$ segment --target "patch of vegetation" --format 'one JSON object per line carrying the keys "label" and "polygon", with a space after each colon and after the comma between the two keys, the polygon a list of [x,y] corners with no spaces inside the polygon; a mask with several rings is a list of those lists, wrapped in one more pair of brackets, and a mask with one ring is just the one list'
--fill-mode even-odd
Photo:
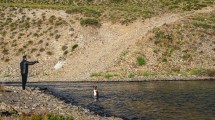
{"label": "patch of vegetation", "polygon": [[9,50],[6,48],[4,48],[2,52],[4,55],[8,55],[9,54]]}
{"label": "patch of vegetation", "polygon": [[55,22],[55,26],[66,25],[67,23],[67,22],[63,20],[59,20]]}
{"label": "patch of vegetation", "polygon": [[19,53],[24,51],[24,49],[23,48],[19,48],[18,51]]}
{"label": "patch of vegetation", "polygon": [[4,38],[7,34],[7,31],[4,31],[0,32],[0,33]]}
{"label": "patch of vegetation", "polygon": [[189,72],[190,75],[202,75],[206,73],[206,69],[191,69]]}
{"label": "patch of vegetation", "polygon": [[53,24],[54,22],[57,18],[53,15],[51,17],[50,15],[49,22]]}
{"label": "patch of vegetation", "polygon": [[[51,9],[61,9],[65,10],[67,14],[81,14],[86,17],[103,19],[106,20],[110,20],[114,22],[130,23],[138,18],[140,18],[144,19],[160,14],[168,12],[166,11],[177,12],[186,11],[197,10],[207,6],[213,5],[214,4],[214,0],[150,0],[152,1],[146,0],[139,1],[129,0],[114,0],[98,1],[98,2],[91,0],[78,1],[66,0],[43,0],[45,1],[39,0],[30,0],[26,1],[22,0],[16,1],[18,0],[12,0],[8,1],[6,0],[2,0],[0,3],[1,6],[12,7],[10,6],[20,7]],[[49,18],[50,22],[50,23],[54,23],[55,19],[56,18]],[[24,13],[23,9],[19,8],[20,12],[18,13]],[[42,20],[46,19],[43,16],[45,16],[46,15],[42,14],[42,18]],[[35,12],[31,14],[35,15]],[[1,16],[5,16],[5,13],[4,15]]]}
{"label": "patch of vegetation", "polygon": [[107,73],[103,75],[105,79],[106,78],[109,79],[110,78],[114,76],[114,75]]}
{"label": "patch of vegetation", "polygon": [[78,46],[78,44],[74,44],[72,47],[72,51],[74,51]]}
{"label": "patch of vegetation", "polygon": [[81,25],[84,26],[97,26],[97,27],[101,26],[101,25],[98,20],[89,18],[85,19],[82,19],[80,22]]}
{"label": "patch of vegetation", "polygon": [[150,72],[144,72],[143,75],[145,77],[155,76],[157,74]]}
{"label": "patch of vegetation", "polygon": [[[22,120],[73,120],[73,117],[67,115],[63,116],[63,115],[49,114],[44,114],[46,115],[40,114],[31,114],[30,116],[28,115],[16,116],[19,118]],[[15,116],[17,115],[13,115]]]}
{"label": "patch of vegetation", "polygon": [[55,37],[55,39],[58,39],[62,36],[58,34],[57,34]]}
{"label": "patch of vegetation", "polygon": [[43,52],[46,50],[44,48],[39,48],[41,49],[38,51]]}
{"label": "patch of vegetation", "polygon": [[68,53],[67,49],[66,51],[64,51],[63,55],[67,55]]}
{"label": "patch of vegetation", "polygon": [[143,56],[138,56],[136,59],[138,64],[141,66],[146,64],[145,59]]}
{"label": "patch of vegetation", "polygon": [[192,69],[188,71],[188,75],[194,75],[201,76],[205,76],[214,77],[215,75],[215,69],[209,69],[199,68],[195,68],[197,69]]}
{"label": "patch of vegetation", "polygon": [[95,73],[91,73],[90,77],[102,77],[108,79],[109,79],[115,76],[119,76],[117,74],[103,73],[97,73],[93,72]]}
{"label": "patch of vegetation", "polygon": [[53,55],[54,53],[50,51],[46,52],[47,55]]}
{"label": "patch of vegetation", "polygon": [[134,73],[129,73],[128,77],[131,78],[133,78],[137,75]]}
{"label": "patch of vegetation", "polygon": [[30,39],[28,42],[28,45],[32,45],[33,43],[32,39],[31,41]]}
{"label": "patch of vegetation", "polygon": [[90,77],[101,77],[103,75],[101,73],[97,73],[93,72],[95,73],[91,73]]}
{"label": "patch of vegetation", "polygon": [[37,51],[37,49],[36,48],[32,48],[31,51],[31,53],[33,53]]}
{"label": "patch of vegetation", "polygon": [[62,45],[62,50],[64,51],[68,48],[65,44],[63,47]]}
{"label": "patch of vegetation", "polygon": [[207,29],[215,29],[215,26],[209,24],[203,23],[193,23],[193,26],[198,27],[204,28]]}
{"label": "patch of vegetation", "polygon": [[43,40],[41,40],[37,43],[40,44],[44,43],[43,42]]}

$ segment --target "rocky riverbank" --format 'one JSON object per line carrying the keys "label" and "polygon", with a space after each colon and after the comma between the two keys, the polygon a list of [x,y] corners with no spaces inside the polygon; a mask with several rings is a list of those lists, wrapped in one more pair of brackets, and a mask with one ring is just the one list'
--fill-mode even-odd
{"label": "rocky riverbank", "polygon": [[[63,101],[59,100],[55,97],[53,95],[47,94],[47,90],[42,90],[38,88],[27,88],[26,90],[22,90],[21,87],[18,87],[4,86],[3,91],[0,92],[0,111],[1,115],[6,114],[4,115],[16,114],[20,115],[25,114],[56,114],[66,116],[72,116],[73,119],[78,120],[121,120],[120,118],[112,117],[103,117],[96,115],[88,110],[80,107],[78,106],[74,106],[70,104],[67,104]],[[6,116],[9,117],[11,116]]]}

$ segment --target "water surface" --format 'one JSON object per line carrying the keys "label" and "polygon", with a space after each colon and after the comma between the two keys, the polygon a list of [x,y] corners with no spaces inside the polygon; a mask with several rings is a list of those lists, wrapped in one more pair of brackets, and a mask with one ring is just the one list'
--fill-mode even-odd
{"label": "water surface", "polygon": [[[142,120],[195,120],[215,120],[215,81],[158,81],[154,82],[66,82],[44,83],[28,83],[29,86],[35,86],[46,87],[53,91],[56,96],[63,98],[66,102],[71,103],[75,105],[79,105],[89,109],[97,114],[104,116],[116,116],[121,117],[125,119]],[[93,98],[93,86],[97,85],[100,96],[98,100]]]}

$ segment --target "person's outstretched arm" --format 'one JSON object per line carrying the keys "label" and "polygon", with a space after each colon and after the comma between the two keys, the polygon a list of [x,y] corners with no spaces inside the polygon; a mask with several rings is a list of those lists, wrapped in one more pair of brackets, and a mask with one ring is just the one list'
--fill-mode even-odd
{"label": "person's outstretched arm", "polygon": [[37,61],[33,61],[33,62],[28,61],[28,65],[33,65],[40,62]]}

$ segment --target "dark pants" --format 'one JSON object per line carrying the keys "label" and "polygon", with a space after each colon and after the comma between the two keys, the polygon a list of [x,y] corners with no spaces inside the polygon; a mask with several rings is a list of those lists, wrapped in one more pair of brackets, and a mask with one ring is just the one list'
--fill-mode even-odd
{"label": "dark pants", "polygon": [[25,88],[27,80],[28,74],[22,74],[22,89],[25,90]]}

